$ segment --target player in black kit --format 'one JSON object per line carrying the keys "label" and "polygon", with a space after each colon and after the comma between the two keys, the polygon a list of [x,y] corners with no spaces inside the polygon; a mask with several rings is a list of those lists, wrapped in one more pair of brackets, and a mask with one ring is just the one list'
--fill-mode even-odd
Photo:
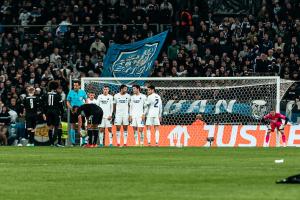
{"label": "player in black kit", "polygon": [[36,96],[35,95],[35,88],[33,87],[29,87],[27,91],[28,91],[28,95],[25,98],[23,103],[24,107],[24,112],[26,124],[26,131],[28,139],[29,139],[28,142],[27,146],[34,146],[34,137],[35,133],[36,123],[38,116],[37,112],[38,112],[40,104],[40,98]]}
{"label": "player in black kit", "polygon": [[48,90],[49,92],[42,97],[43,103],[43,119],[47,121],[47,125],[49,129],[48,131],[49,141],[51,146],[54,146],[54,142],[57,136],[58,142],[56,146],[61,147],[62,145],[61,136],[62,138],[62,132],[60,128],[59,130],[60,120],[61,115],[62,117],[63,111],[63,103],[61,97],[61,95],[57,93],[57,88],[58,90],[59,84],[55,81],[51,81],[48,85]]}
{"label": "player in black kit", "polygon": [[[78,115],[78,132],[82,135],[83,132],[87,132],[89,137],[89,143],[86,147],[96,147],[98,136],[98,125],[101,124],[103,115],[103,111],[100,107],[95,104],[85,104],[81,106],[80,106],[77,111]],[[87,121],[87,125],[85,126],[83,125],[85,120]],[[94,140],[93,142],[93,138],[94,136]]]}

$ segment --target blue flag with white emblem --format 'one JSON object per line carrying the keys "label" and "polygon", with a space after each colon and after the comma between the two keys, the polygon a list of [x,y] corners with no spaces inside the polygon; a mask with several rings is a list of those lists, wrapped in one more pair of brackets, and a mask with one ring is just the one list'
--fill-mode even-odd
{"label": "blue flag with white emblem", "polygon": [[[152,71],[154,62],[157,58],[166,38],[168,31],[166,31],[154,36],[134,43],[122,45],[120,44],[112,44],[109,48],[104,60],[104,67],[102,77],[148,77]],[[126,81],[127,84],[131,81]]]}

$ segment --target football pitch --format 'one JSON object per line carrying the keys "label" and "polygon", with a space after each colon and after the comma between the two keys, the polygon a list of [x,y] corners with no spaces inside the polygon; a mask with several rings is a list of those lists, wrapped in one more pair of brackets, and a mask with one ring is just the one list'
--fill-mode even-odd
{"label": "football pitch", "polygon": [[[296,148],[157,148],[139,147],[91,149],[79,148],[21,147],[0,147],[0,199],[7,200],[17,199],[26,200],[68,199],[72,200],[93,199],[117,200],[130,199],[165,200],[184,199],[190,200],[195,199],[254,199],[258,200],[271,199],[300,199],[300,184],[291,185],[275,184],[276,180],[300,173],[300,150]],[[277,159],[284,159],[284,163],[277,164],[273,162]]]}

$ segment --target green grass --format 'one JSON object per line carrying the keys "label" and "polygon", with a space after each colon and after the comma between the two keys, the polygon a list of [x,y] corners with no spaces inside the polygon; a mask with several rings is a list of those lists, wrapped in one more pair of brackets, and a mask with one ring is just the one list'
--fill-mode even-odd
{"label": "green grass", "polygon": [[[296,148],[115,148],[93,149],[36,147],[32,148],[0,147],[0,200],[16,199],[29,200],[35,199],[39,200],[68,199],[74,200],[91,199],[115,199],[119,200],[128,199],[145,199],[149,200],[184,199],[228,199],[232,200],[249,199],[261,200],[268,199],[300,199],[300,185],[281,185],[275,184],[275,180],[300,173],[300,150]],[[275,164],[273,160],[282,158],[286,161],[282,164]]]}

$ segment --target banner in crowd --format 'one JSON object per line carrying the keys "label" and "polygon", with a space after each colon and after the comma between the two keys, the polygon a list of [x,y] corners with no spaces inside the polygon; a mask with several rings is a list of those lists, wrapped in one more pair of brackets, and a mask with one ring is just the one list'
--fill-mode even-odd
{"label": "banner in crowd", "polygon": [[[267,126],[255,125],[206,125],[203,123],[196,122],[191,125],[185,126],[176,125],[160,126],[160,135],[159,146],[163,146],[194,147],[207,147],[211,145],[207,140],[208,137],[214,137],[214,141],[212,143],[212,147],[262,147],[266,146],[275,147],[276,145],[276,133],[271,133],[270,143],[268,144],[265,143],[265,137],[268,129]],[[300,147],[300,125],[287,125],[284,131],[286,135],[287,141],[287,146],[291,146]],[[131,127],[129,127],[128,134],[128,146],[135,146],[134,135],[133,131]],[[151,144],[153,147],[155,144],[155,134],[152,134],[151,139],[152,143]],[[106,133],[105,142],[107,146],[109,143],[108,133]],[[145,137],[144,142],[145,146],[147,146],[146,130],[144,130]],[[116,145],[116,136],[113,139],[113,144]],[[121,145],[123,145],[123,141],[121,138]],[[154,130],[151,132],[154,133]]]}
{"label": "banner in crowd", "polygon": [[112,44],[109,48],[104,60],[104,67],[102,77],[148,77],[152,71],[154,62],[157,58],[166,38],[168,32],[166,31],[159,34],[149,38],[134,43],[121,45],[122,44]]}

